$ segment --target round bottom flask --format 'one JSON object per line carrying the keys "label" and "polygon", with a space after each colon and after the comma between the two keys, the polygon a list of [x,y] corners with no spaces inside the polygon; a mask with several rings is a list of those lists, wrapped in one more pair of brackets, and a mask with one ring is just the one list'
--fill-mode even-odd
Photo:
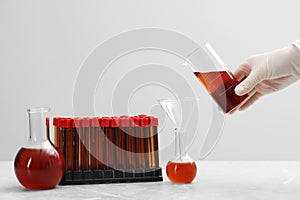
{"label": "round bottom flask", "polygon": [[[184,150],[181,139],[181,134],[179,130],[179,123],[180,113],[179,111],[181,107],[177,101],[165,99],[161,99],[158,101],[164,111],[174,124],[175,126],[174,132],[175,140],[175,148],[174,146],[175,154],[175,158],[177,158],[173,161],[169,161],[167,164],[166,169],[166,173],[171,182],[178,184],[187,184],[191,183],[194,179],[197,173],[197,169],[196,162],[195,162],[188,156],[186,152],[182,151]],[[192,105],[193,102],[189,101],[183,101],[185,104]],[[190,110],[194,106],[189,106]]]}
{"label": "round bottom flask", "polygon": [[171,182],[179,184],[186,184],[191,183],[194,179],[197,173],[197,167],[195,162],[188,158],[187,159],[188,156],[185,157],[187,158],[182,158],[182,160],[170,161],[167,164],[166,169],[166,173]]}
{"label": "round bottom flask", "polygon": [[20,183],[26,188],[32,190],[37,190],[50,189],[55,187],[60,181],[63,176],[65,167],[65,161],[63,156],[61,152],[56,148],[53,145],[48,139],[46,128],[46,119],[48,116],[49,108],[35,108],[33,109],[28,109],[29,119],[29,139],[27,145],[19,150],[15,158],[14,162],[14,166],[15,174]]}

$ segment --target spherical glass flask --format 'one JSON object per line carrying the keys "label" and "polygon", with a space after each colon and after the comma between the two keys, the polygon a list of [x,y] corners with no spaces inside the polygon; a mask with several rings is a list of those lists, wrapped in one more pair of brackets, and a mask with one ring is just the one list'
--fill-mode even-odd
{"label": "spherical glass flask", "polygon": [[32,108],[27,110],[29,117],[29,138],[27,144],[19,150],[15,158],[14,162],[14,166],[15,174],[20,183],[26,188],[32,190],[37,190],[50,189],[55,187],[59,183],[63,176],[65,167],[65,162],[64,158],[62,154],[49,140],[49,131],[47,131],[46,120],[49,120],[48,116],[49,112],[49,108]]}
{"label": "spherical glass flask", "polygon": [[[168,162],[166,168],[166,173],[171,182],[178,184],[186,184],[191,183],[194,179],[197,173],[197,168],[196,163],[190,158],[185,150],[181,136],[183,128],[179,127],[180,117],[180,105],[178,101],[166,99],[162,99],[158,101],[167,115],[171,120],[175,126],[174,132],[175,142],[174,150],[175,158],[174,160]],[[184,100],[185,104],[189,104],[189,110],[194,108],[193,101],[188,100]]]}
{"label": "spherical glass flask", "polygon": [[185,156],[181,156],[180,159],[178,159],[173,161],[169,161],[167,164],[166,169],[166,173],[171,182],[179,184],[186,184],[191,183],[194,179],[197,173],[197,166],[195,161],[194,161],[186,155]]}

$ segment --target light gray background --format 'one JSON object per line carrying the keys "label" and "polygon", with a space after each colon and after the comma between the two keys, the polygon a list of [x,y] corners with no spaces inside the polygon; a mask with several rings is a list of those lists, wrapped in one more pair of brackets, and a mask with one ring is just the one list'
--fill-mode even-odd
{"label": "light gray background", "polygon": [[[300,20],[299,2],[294,0],[278,1],[267,0],[263,1],[256,0],[248,1],[229,0],[225,1],[208,0],[180,1],[173,0],[161,1],[157,0],[147,1],[134,0],[130,1],[30,1],[0,0],[0,90],[1,94],[0,99],[1,112],[0,117],[1,133],[0,148],[0,160],[13,160],[15,154],[20,146],[25,143],[28,133],[26,107],[49,105],[52,109],[52,115],[72,115],[72,92],[77,74],[83,61],[96,46],[111,37],[125,31],[145,27],[156,27],[174,30],[186,35],[198,42],[210,41],[230,68],[234,70],[248,56],[281,47],[300,37],[299,18]],[[249,110],[227,117],[221,140],[214,151],[208,159],[213,160],[300,160],[300,134],[299,130],[300,108],[300,82],[285,90],[265,97]]]}

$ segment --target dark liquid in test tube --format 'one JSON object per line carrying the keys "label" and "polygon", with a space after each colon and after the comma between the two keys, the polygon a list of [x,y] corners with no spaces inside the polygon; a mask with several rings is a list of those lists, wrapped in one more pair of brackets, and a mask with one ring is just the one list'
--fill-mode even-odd
{"label": "dark liquid in test tube", "polygon": [[136,153],[137,151],[136,158],[136,167],[144,169],[145,167],[145,155],[144,157],[145,145],[143,135],[143,133],[141,125],[140,117],[136,116],[134,117],[132,117],[133,123],[133,129],[136,140]]}
{"label": "dark liquid in test tube", "polygon": [[142,141],[144,145],[143,151],[144,155],[145,163],[145,168],[150,168],[151,162],[151,146],[150,129],[150,118],[147,116],[142,116],[140,117],[141,123],[141,131]]}
{"label": "dark liquid in test tube", "polygon": [[122,127],[120,127],[120,122],[121,122],[120,118],[116,117],[113,117],[112,120],[112,128],[115,135],[116,141],[115,147],[116,151],[116,168],[119,169],[125,169],[125,152],[126,140],[125,135],[122,129]]}
{"label": "dark liquid in test tube", "polygon": [[134,135],[134,129],[132,123],[132,121],[130,117],[126,117],[128,118],[123,118],[123,121],[125,121],[123,126],[128,127],[126,130],[127,138],[127,157],[128,163],[127,168],[131,169],[135,169],[136,167],[136,139]]}
{"label": "dark liquid in test tube", "polygon": [[58,147],[62,153],[64,157],[66,164],[66,171],[68,168],[68,162],[67,145],[67,129],[69,128],[70,124],[70,119],[66,118],[62,118],[59,120],[58,143]]}
{"label": "dark liquid in test tube", "polygon": [[124,163],[123,168],[126,169],[130,168],[132,169],[135,167],[131,167],[133,164],[132,156],[129,147],[130,147],[129,145],[133,146],[129,143],[132,141],[130,137],[132,135],[131,130],[132,132],[130,125],[130,120],[128,116],[121,116],[119,119],[119,124],[120,130],[122,134],[123,139],[124,137],[124,141],[122,144],[122,150],[124,158]]}
{"label": "dark liquid in test tube", "polygon": [[82,157],[83,163],[83,169],[85,170],[89,170],[91,165],[90,160],[90,126],[90,118],[82,118],[81,121],[82,132],[82,136],[83,154],[83,159]]}
{"label": "dark liquid in test tube", "polygon": [[86,143],[85,140],[85,135],[84,130],[82,126],[82,119],[80,119],[80,126],[81,127],[77,128],[79,137],[79,168],[80,170],[84,170],[88,169],[85,167],[87,166],[86,162],[87,152],[85,144]]}
{"label": "dark liquid in test tube", "polygon": [[96,116],[95,118],[91,118],[90,136],[90,168],[91,170],[95,170],[98,169],[98,146],[99,148],[98,139],[98,130],[100,125],[99,124],[98,119]]}
{"label": "dark liquid in test tube", "polygon": [[150,141],[151,146],[150,151],[151,159],[150,166],[151,168],[155,168],[159,167],[159,163],[158,148],[158,135],[157,130],[158,122],[158,118],[157,118],[150,116],[150,137],[151,143]]}
{"label": "dark liquid in test tube", "polygon": [[79,132],[81,124],[80,118],[74,118],[71,123],[72,133],[74,139],[73,143],[74,147],[74,153],[73,157],[74,163],[74,170],[79,170],[80,156],[80,149],[79,145],[80,141],[79,136]]}
{"label": "dark liquid in test tube", "polygon": [[72,119],[66,119],[66,127],[64,128],[66,143],[66,154],[67,159],[66,160],[67,170],[74,170],[75,166],[74,157],[75,152],[74,143],[75,135],[73,135],[73,132],[71,127]]}
{"label": "dark liquid in test tube", "polygon": [[115,150],[116,150],[115,146],[116,142],[116,137],[115,139],[116,134],[114,130],[114,133],[111,124],[111,118],[107,117],[103,117],[101,121],[101,125],[103,128],[105,137],[106,147],[107,168],[110,169],[115,169],[116,167],[116,154]]}
{"label": "dark liquid in test tube", "polygon": [[56,117],[54,118],[53,119],[53,124],[54,140],[54,145],[57,147],[59,147],[58,136],[59,138],[59,129],[58,125],[59,127],[59,122],[60,118]]}
{"label": "dark liquid in test tube", "polygon": [[98,127],[96,127],[95,132],[96,132],[98,141],[97,140],[98,152],[97,156],[98,155],[97,159],[98,163],[98,169],[102,170],[107,169],[106,165],[107,163],[106,148],[107,150],[106,141],[106,136],[105,136],[103,127],[101,126],[102,122],[102,118],[98,118],[98,121],[100,126]]}
{"label": "dark liquid in test tube", "polygon": [[133,146],[132,150],[134,151],[133,157],[134,155],[134,165],[136,169],[140,168],[140,161],[141,157],[139,153],[139,127],[140,121],[138,117],[137,116],[133,116],[129,118],[131,119],[130,120],[132,129],[132,136]]}

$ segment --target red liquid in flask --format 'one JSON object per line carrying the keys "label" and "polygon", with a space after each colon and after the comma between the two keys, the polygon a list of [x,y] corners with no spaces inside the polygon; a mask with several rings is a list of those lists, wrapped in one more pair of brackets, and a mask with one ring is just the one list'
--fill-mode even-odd
{"label": "red liquid in flask", "polygon": [[34,190],[39,189],[49,189],[53,188],[58,184],[62,177],[64,172],[65,166],[65,162],[62,155],[59,150],[55,148],[35,149],[21,148],[18,153],[15,159],[14,165],[15,173],[17,177],[20,182],[25,188]]}
{"label": "red liquid in flask", "polygon": [[234,89],[241,81],[239,83],[230,71],[214,71],[212,72],[194,72],[195,75],[203,85],[208,92],[220,107],[223,111],[224,113],[228,113],[236,107],[248,97],[247,93],[246,95],[240,96],[236,95]]}
{"label": "red liquid in flask", "polygon": [[181,184],[187,184],[192,182],[196,175],[197,171],[196,163],[194,162],[173,162],[169,161],[166,167],[166,171],[167,175],[171,182]]}

